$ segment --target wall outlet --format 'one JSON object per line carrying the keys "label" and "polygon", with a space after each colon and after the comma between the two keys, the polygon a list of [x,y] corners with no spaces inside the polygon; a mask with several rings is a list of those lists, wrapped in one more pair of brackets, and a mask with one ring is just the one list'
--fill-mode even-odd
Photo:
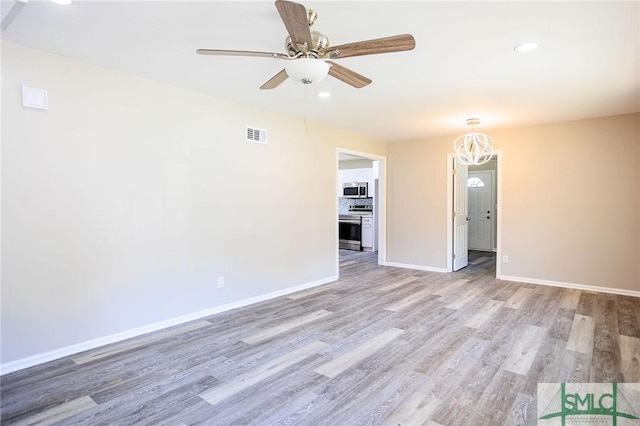
{"label": "wall outlet", "polygon": [[507,264],[509,263],[509,255],[502,255],[502,263]]}
{"label": "wall outlet", "polygon": [[223,276],[219,276],[217,279],[217,287],[219,288],[223,288],[224,286],[224,278]]}

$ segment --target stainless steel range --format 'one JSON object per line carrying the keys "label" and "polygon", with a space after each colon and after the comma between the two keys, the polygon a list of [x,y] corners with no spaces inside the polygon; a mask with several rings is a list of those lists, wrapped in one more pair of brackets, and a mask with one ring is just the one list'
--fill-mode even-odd
{"label": "stainless steel range", "polygon": [[344,215],[342,213],[339,217],[339,248],[343,249],[355,250],[362,251],[361,239],[362,225],[361,215],[352,215],[348,214]]}
{"label": "stainless steel range", "polygon": [[349,211],[352,214],[369,215],[373,213],[373,206],[371,205],[354,205],[349,207]]}

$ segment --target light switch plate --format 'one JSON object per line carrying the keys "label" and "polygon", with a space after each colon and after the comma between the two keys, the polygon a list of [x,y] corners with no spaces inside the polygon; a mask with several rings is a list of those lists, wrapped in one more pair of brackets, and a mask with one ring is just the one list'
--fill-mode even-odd
{"label": "light switch plate", "polygon": [[48,102],[47,91],[44,89],[30,87],[26,86],[22,86],[22,106],[25,107],[46,110],[48,109]]}

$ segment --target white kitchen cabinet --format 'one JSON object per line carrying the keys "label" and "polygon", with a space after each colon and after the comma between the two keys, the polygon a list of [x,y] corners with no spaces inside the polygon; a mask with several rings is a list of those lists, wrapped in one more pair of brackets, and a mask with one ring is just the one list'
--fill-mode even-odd
{"label": "white kitchen cabinet", "polygon": [[368,181],[368,197],[374,197],[375,191],[375,180],[372,173],[371,175],[370,173],[370,177]]}
{"label": "white kitchen cabinet", "polygon": [[364,251],[373,251],[374,247],[374,220],[372,216],[370,217],[362,217],[361,238],[361,243]]}
{"label": "white kitchen cabinet", "polygon": [[366,169],[355,169],[358,170],[357,174],[358,182],[369,182],[371,179],[372,173],[372,169],[368,168],[364,168]]}
{"label": "white kitchen cabinet", "polygon": [[342,173],[343,183],[356,182],[368,182],[371,178],[372,170],[367,168],[361,169],[345,169],[341,170]]}
{"label": "white kitchen cabinet", "polygon": [[344,178],[345,170],[338,170],[337,189],[337,191],[338,197],[342,197],[343,191],[343,183],[345,182]]}
{"label": "white kitchen cabinet", "polygon": [[370,197],[374,197],[375,189],[375,180],[380,178],[379,177],[379,161],[373,161],[373,166],[371,170],[370,179],[368,187],[369,189],[369,193],[368,193]]}

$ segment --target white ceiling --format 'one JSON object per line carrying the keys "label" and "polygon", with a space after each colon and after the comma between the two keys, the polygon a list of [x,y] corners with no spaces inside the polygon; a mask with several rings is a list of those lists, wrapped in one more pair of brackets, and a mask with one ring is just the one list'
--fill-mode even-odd
{"label": "white ceiling", "polygon": [[[302,117],[306,111],[309,120],[386,140],[401,140],[464,132],[466,118],[480,117],[482,132],[495,128],[640,112],[640,1],[567,2],[520,2],[320,1],[303,3],[319,14],[313,29],[325,33],[333,45],[407,33],[414,35],[417,45],[414,51],[339,59],[339,63],[374,80],[371,85],[358,90],[330,77],[308,87],[288,79],[277,89],[264,91],[257,88],[284,67],[282,60],[253,57],[203,56],[195,54],[197,48],[252,50],[284,53],[285,28],[272,1],[105,1],[77,0],[70,6],[30,0],[1,37],[5,39],[183,88],[277,112]],[[525,54],[513,51],[515,44],[536,40],[540,49]],[[1,1],[3,18],[15,2]],[[315,97],[320,90],[332,92],[328,100]]]}

